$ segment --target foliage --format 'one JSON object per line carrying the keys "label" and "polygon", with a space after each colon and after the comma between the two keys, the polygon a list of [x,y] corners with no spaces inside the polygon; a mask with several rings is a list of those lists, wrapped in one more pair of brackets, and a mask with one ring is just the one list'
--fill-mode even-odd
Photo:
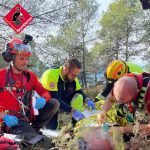
{"label": "foliage", "polygon": [[[4,0],[0,2],[0,28],[1,32],[0,37],[0,52],[4,49],[5,43],[12,37],[21,36],[25,34],[31,34],[34,38],[34,44],[32,45],[32,49],[36,58],[30,58],[34,60],[32,63],[33,64],[32,69],[40,75],[44,71],[45,67],[57,67],[63,64],[64,60],[70,57],[77,57],[83,64],[82,71],[80,75],[81,83],[84,87],[91,85],[95,85],[98,79],[98,75],[104,71],[109,62],[115,59],[131,60],[137,57],[142,60],[147,61],[147,70],[149,70],[149,60],[150,52],[149,54],[150,29],[150,10],[142,11],[139,0],[116,0],[110,4],[106,12],[103,12],[102,17],[99,16],[99,23],[100,27],[96,24],[98,11],[99,6],[95,0],[82,0],[78,1],[70,0],[57,0],[53,1],[41,0],[26,1],[12,0]],[[34,18],[32,22],[23,30],[22,35],[17,35],[2,19],[11,9],[16,3],[20,3]],[[7,65],[0,56],[0,66],[1,68]],[[97,32],[95,32],[97,28],[99,28]]]}
{"label": "foliage", "polygon": [[103,87],[102,85],[97,85],[99,86],[91,86],[88,88],[84,89],[84,91],[87,95],[87,96],[93,100],[94,100],[97,95],[102,91]]}
{"label": "foliage", "polygon": [[105,12],[100,20],[101,29],[97,32],[100,40],[100,42],[95,43],[94,48],[93,46],[92,51],[93,55],[94,53],[101,59],[105,61],[103,62],[108,64],[110,60],[117,59],[124,59],[127,61],[133,56],[138,56],[143,51],[143,47],[140,46],[140,39],[138,34],[145,30],[141,28],[142,22],[140,21],[142,16],[143,16],[143,11],[140,10],[140,8],[139,1],[135,0],[136,1],[120,0],[116,0],[114,3],[110,4],[108,9],[107,12]]}
{"label": "foliage", "polygon": [[[66,20],[65,21],[61,26],[59,30],[59,34],[58,34],[55,36],[51,36],[50,40],[50,44],[53,48],[61,50],[70,57],[75,57],[79,59],[82,62],[83,66],[82,76],[81,77],[83,82],[82,82],[84,86],[87,86],[86,79],[87,66],[91,60],[89,56],[88,50],[87,47],[88,41],[90,40],[89,35],[91,28],[91,22],[94,18],[95,13],[97,9],[97,4],[95,1],[87,0],[89,1],[81,0],[83,1],[78,1],[71,6],[66,12],[65,17]],[[90,61],[88,61],[89,59],[90,59]]]}
{"label": "foliage", "polygon": [[[0,28],[1,32],[0,37],[0,52],[4,49],[4,45],[10,38],[19,36],[1,19],[18,3],[30,13],[33,17],[34,18],[32,22],[24,29],[22,33],[25,34],[29,34],[33,36],[35,41],[36,41],[36,45],[33,46],[34,52],[37,57],[36,61],[33,62],[33,66],[36,62],[35,68],[33,67],[32,66],[33,71],[34,69],[38,72],[42,73],[45,67],[42,67],[42,65],[50,64],[51,65],[55,58],[51,59],[52,58],[51,53],[55,55],[56,53],[51,50],[53,52],[49,53],[45,53],[45,51],[50,51],[50,46],[45,45],[45,42],[50,33],[51,29],[50,30],[49,26],[59,26],[63,21],[63,16],[65,12],[65,8],[70,7],[74,1],[70,0],[56,0],[51,2],[46,0],[36,0],[31,1],[25,0],[26,1],[12,0],[4,0],[0,2],[0,12],[1,16],[0,23]],[[3,68],[5,64],[2,60],[1,65]],[[38,64],[40,66],[42,70],[38,69],[37,68]],[[46,54],[45,58],[42,54]],[[40,62],[41,59],[44,62]]]}

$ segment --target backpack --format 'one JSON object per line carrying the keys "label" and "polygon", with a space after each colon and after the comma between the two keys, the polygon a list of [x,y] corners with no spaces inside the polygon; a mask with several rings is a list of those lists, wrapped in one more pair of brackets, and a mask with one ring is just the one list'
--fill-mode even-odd
{"label": "backpack", "polygon": [[15,143],[14,140],[12,140],[3,136],[1,136],[0,139],[0,150],[19,150],[20,149],[18,144]]}

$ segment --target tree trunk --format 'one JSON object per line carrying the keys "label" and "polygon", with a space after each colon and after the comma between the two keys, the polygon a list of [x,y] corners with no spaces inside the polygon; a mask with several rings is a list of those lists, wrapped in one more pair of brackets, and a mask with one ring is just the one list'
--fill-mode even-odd
{"label": "tree trunk", "polygon": [[119,57],[119,37],[117,36],[115,48],[116,48],[115,52],[116,50],[116,58],[118,61]]}
{"label": "tree trunk", "polygon": [[128,33],[126,37],[126,42],[125,47],[126,45],[125,58],[126,63],[127,62],[129,57],[128,50]]}
{"label": "tree trunk", "polygon": [[95,85],[96,87],[97,79],[97,73],[96,71],[94,75],[95,81]]}
{"label": "tree trunk", "polygon": [[82,56],[83,64],[83,75],[84,87],[88,88],[87,87],[86,74],[85,60],[85,47],[84,43],[85,45],[84,40],[84,34],[83,37],[83,42],[82,40],[83,44],[82,42],[83,46],[82,50],[83,52]]}
{"label": "tree trunk", "polygon": [[129,40],[129,31],[128,30],[129,26],[127,21],[127,26],[126,37],[125,48],[126,46],[125,53],[125,61],[127,62],[129,58],[128,46]]}

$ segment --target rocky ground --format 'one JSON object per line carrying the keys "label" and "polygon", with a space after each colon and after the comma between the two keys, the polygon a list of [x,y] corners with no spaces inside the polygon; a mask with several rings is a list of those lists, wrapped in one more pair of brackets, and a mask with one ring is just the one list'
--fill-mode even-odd
{"label": "rocky ground", "polygon": [[[59,137],[55,138],[47,138],[45,142],[40,143],[37,145],[33,147],[27,147],[22,149],[27,150],[29,149],[38,150],[78,150],[78,140],[82,135],[83,132],[81,131],[85,129],[85,125],[93,123],[96,119],[96,116],[92,117],[89,119],[84,119],[81,121],[77,123],[75,128],[72,128],[71,123],[70,124],[71,117],[69,114],[63,113],[63,114],[59,116],[60,127],[61,129],[61,134]],[[145,133],[140,133],[135,131],[135,135],[130,139],[130,141],[123,142],[121,139],[123,139],[122,135],[119,134],[114,131],[115,134],[113,136],[115,143],[116,146],[115,147],[116,150],[149,150],[150,148],[150,134],[149,132]],[[107,118],[107,122],[112,123],[114,123],[116,114],[115,111],[114,112],[113,109],[108,113]],[[100,108],[103,103],[98,103],[96,106],[97,109]],[[88,132],[90,131],[90,127],[89,126],[89,131],[86,132]]]}

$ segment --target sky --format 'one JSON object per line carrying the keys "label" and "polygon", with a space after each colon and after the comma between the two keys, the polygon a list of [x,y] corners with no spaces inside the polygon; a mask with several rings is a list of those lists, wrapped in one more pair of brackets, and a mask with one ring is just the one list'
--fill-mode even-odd
{"label": "sky", "polygon": [[[110,3],[114,2],[116,0],[97,0],[97,1],[100,5],[98,12],[98,16],[99,20],[98,21],[100,20],[100,17],[102,17],[103,11],[107,11],[107,9]],[[141,66],[142,68],[145,67],[145,66],[147,62],[148,61],[144,61],[138,56],[139,57],[134,57],[134,60],[133,58],[129,60],[129,61],[137,64]]]}
{"label": "sky", "polygon": [[[103,14],[103,12],[106,12],[109,5],[109,4],[113,2],[115,0],[96,0],[99,5],[100,5],[98,10],[97,17],[98,21],[99,21]],[[98,22],[98,24],[99,24],[99,23]]]}
{"label": "sky", "polygon": [[114,1],[115,0],[97,0],[97,1],[100,5],[99,12],[101,15],[102,11],[106,11],[108,6],[110,6],[108,5]]}

